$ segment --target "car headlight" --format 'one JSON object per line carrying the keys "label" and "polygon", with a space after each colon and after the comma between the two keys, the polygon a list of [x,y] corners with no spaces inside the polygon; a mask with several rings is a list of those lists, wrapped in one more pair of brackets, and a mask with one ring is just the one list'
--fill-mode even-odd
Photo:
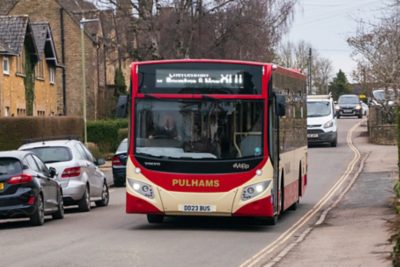
{"label": "car headlight", "polygon": [[271,181],[269,180],[270,181],[266,181],[262,182],[247,186],[244,188],[243,189],[241,198],[243,201],[248,200],[255,197],[265,191]]}
{"label": "car headlight", "polygon": [[327,122],[322,126],[325,128],[329,128],[333,126],[333,120],[331,120]]}
{"label": "car headlight", "polygon": [[335,110],[340,110],[340,106],[336,105],[335,108]]}
{"label": "car headlight", "polygon": [[361,105],[358,105],[354,108],[358,110],[361,109]]}
{"label": "car headlight", "polygon": [[154,194],[152,186],[146,183],[138,181],[131,179],[127,179],[129,184],[133,190],[146,197],[152,199],[154,198]]}

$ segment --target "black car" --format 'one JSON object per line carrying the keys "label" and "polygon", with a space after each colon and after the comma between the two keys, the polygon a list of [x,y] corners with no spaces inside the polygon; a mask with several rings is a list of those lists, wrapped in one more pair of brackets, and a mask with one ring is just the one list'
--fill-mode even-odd
{"label": "black car", "polygon": [[44,163],[32,152],[22,151],[5,151],[0,153],[0,219],[26,217],[30,218],[31,225],[43,225],[45,215],[52,215],[53,219],[62,219],[64,216],[64,209],[62,193],[62,189],[55,179],[56,172],[54,168],[48,169]]}
{"label": "black car", "polygon": [[112,159],[112,168],[114,185],[117,186],[122,186],[125,184],[126,176],[127,150],[128,148],[128,141],[126,137],[120,144],[115,154]]}
{"label": "black car", "polygon": [[342,116],[357,116],[358,118],[362,118],[363,114],[361,103],[361,102],[358,96],[354,94],[348,94],[346,95],[342,95],[339,97],[336,110],[337,110],[337,118],[339,118]]}

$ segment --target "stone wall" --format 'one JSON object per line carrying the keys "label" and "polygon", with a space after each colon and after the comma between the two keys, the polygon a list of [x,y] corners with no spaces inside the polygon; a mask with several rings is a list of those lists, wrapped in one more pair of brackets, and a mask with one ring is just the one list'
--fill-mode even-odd
{"label": "stone wall", "polygon": [[368,125],[369,141],[374,144],[387,145],[393,145],[397,144],[397,124],[389,124],[385,118],[381,107],[377,106],[371,106],[369,110]]}

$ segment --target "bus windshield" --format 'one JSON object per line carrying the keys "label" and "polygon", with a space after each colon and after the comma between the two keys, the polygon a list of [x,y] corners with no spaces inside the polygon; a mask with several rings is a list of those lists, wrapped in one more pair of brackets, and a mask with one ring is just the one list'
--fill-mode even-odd
{"label": "bus windshield", "polygon": [[136,103],[135,142],[136,147],[135,154],[139,156],[145,156],[176,159],[198,159],[217,160],[249,158],[262,156],[263,150],[262,118],[264,106],[263,101],[245,100],[170,100],[138,99]]}
{"label": "bus windshield", "polygon": [[307,104],[307,116],[310,117],[320,117],[327,116],[331,114],[331,110],[330,103],[329,101],[308,101]]}

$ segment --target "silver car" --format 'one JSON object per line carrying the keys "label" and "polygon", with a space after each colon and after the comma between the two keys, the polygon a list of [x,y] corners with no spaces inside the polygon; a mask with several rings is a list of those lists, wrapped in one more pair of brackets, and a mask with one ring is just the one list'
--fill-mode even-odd
{"label": "silver car", "polygon": [[19,150],[28,150],[33,152],[49,167],[56,168],[58,181],[63,189],[63,199],[65,205],[78,205],[81,212],[91,210],[91,202],[94,201],[97,206],[107,206],[109,202],[109,192],[105,174],[97,166],[104,164],[104,159],[96,160],[85,146],[79,140],[51,140],[26,144],[20,147]]}

